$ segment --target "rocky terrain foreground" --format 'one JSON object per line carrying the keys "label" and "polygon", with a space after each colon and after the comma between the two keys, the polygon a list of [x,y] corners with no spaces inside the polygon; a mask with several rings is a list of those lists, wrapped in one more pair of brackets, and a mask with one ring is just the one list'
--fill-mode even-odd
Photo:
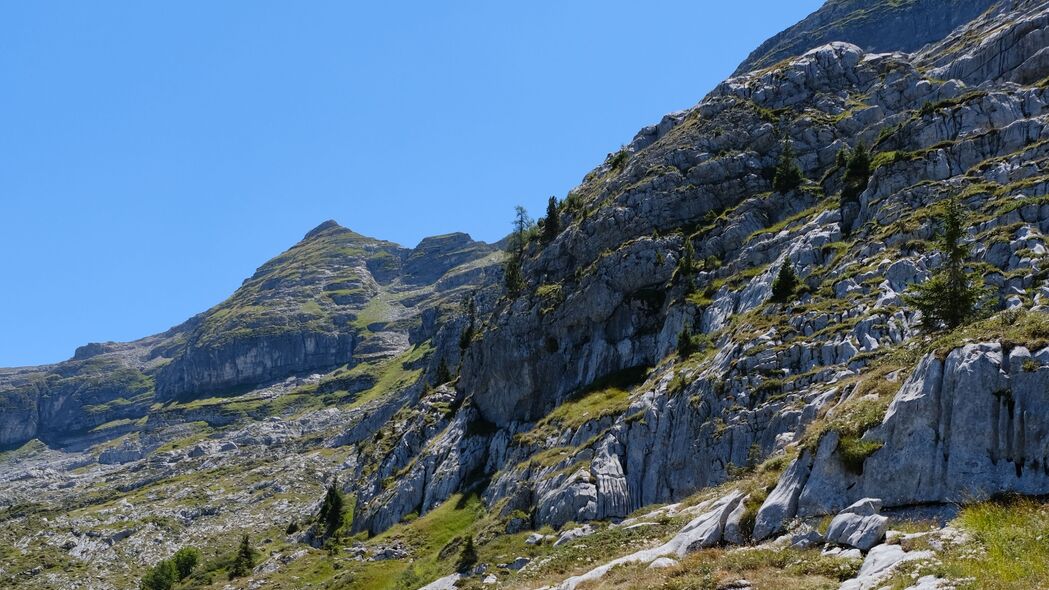
{"label": "rocky terrain foreground", "polygon": [[[489,588],[846,589],[1049,588],[1049,418],[1049,0],[830,0],[818,12],[767,42],[700,103],[642,130],[557,204],[554,234],[530,230],[519,252],[521,285],[504,280],[505,248],[455,234],[425,239],[413,249],[362,236],[329,221],[262,267],[226,301],[166,332],[129,343],[87,344],[65,363],[0,372],[0,588],[136,589],[145,571],[186,546],[201,549],[202,561],[176,588]],[[951,199],[967,212],[968,271],[990,287],[983,314],[953,330],[930,330],[906,294],[945,265],[937,222]],[[342,525],[328,532],[316,518],[333,483],[345,499]],[[241,536],[248,535],[257,557],[247,575],[230,577]],[[784,190],[773,183],[791,149],[803,179]],[[773,298],[773,282],[786,265],[800,281],[790,298]],[[869,147],[871,162],[858,176],[849,158]]]}

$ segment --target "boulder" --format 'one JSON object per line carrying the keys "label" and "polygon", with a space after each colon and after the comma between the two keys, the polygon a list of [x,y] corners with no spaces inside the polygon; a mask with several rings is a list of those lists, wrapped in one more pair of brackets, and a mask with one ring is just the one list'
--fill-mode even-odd
{"label": "boulder", "polygon": [[888,521],[887,517],[882,516],[877,513],[881,506],[880,499],[866,498],[855,503],[837,515],[831,522],[826,535],[826,542],[854,547],[863,551],[868,551],[884,539]]}

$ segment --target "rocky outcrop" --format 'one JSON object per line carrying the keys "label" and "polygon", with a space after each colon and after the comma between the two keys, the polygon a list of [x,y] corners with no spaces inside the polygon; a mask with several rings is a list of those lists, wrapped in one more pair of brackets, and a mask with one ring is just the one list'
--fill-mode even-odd
{"label": "rocky outcrop", "polygon": [[[1033,354],[1021,345],[1008,349],[999,342],[966,345],[950,352],[942,359],[932,354],[925,357],[894,398],[882,424],[868,431],[862,438],[879,446],[863,463],[861,474],[844,468],[838,445],[839,437],[833,432],[824,436],[814,457],[803,456],[791,466],[759,513],[757,521],[773,529],[795,515],[808,516],[834,513],[863,497],[876,496],[888,507],[945,502],[968,502],[1007,492],[1035,495],[1049,493],[1046,440],[1049,436],[1049,348]],[[795,511],[782,497],[797,498]]]}
{"label": "rocky outcrop", "polygon": [[196,347],[191,346],[158,374],[158,392],[164,400],[191,397],[203,394],[224,394],[238,387],[252,386],[306,371],[328,368],[351,362],[358,339],[355,333],[330,334],[317,332],[299,333],[284,333],[272,336],[250,333],[243,337],[233,338],[219,346]]}

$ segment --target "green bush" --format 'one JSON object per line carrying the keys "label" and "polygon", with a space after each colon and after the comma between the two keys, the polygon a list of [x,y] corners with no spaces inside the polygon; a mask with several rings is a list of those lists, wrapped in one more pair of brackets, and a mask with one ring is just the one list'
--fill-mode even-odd
{"label": "green bush", "polygon": [[201,554],[198,549],[191,547],[187,547],[181,549],[174,554],[172,560],[177,571],[178,579],[180,581],[188,577],[199,562],[201,558]]}
{"label": "green bush", "polygon": [[177,568],[172,560],[163,560],[148,570],[141,580],[140,585],[141,590],[170,590],[179,579]]}
{"label": "green bush", "polygon": [[187,547],[179,550],[169,559],[162,560],[147,571],[140,581],[140,590],[170,590],[176,583],[188,578],[202,557],[200,551],[192,547]]}
{"label": "green bush", "polygon": [[339,489],[337,481],[333,481],[328,488],[317,518],[318,522],[325,526],[325,536],[330,537],[338,532],[343,525],[344,521],[344,507],[345,503],[343,495]]}
{"label": "green bush", "polygon": [[842,190],[840,199],[842,204],[859,201],[859,196],[867,187],[872,170],[871,156],[867,147],[861,142],[849,156],[846,164]]}

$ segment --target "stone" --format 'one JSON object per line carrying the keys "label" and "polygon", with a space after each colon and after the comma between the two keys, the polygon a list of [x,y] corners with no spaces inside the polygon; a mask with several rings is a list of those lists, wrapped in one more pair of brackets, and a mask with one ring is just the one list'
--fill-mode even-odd
{"label": "stone", "polygon": [[754,540],[761,541],[782,530],[788,520],[794,517],[797,512],[798,499],[808,479],[812,460],[811,456],[806,450],[801,456],[793,461],[760,508],[756,516],[753,534]]}
{"label": "stone", "polygon": [[879,499],[866,498],[855,503],[834,517],[829,526],[826,536],[826,542],[854,547],[863,551],[868,551],[884,539],[889,518],[876,514],[882,505]]}
{"label": "stone", "polygon": [[505,565],[505,568],[514,571],[518,571],[525,567],[531,560],[526,557],[517,557],[511,562]]}
{"label": "stone", "polygon": [[419,588],[419,590],[455,590],[457,587],[456,583],[461,579],[461,574],[452,574],[438,579],[431,583]]}
{"label": "stone", "polygon": [[553,544],[555,547],[569,543],[577,539],[583,538],[591,535],[597,530],[591,525],[588,524],[568,530],[561,533]]}
{"label": "stone", "polygon": [[680,564],[677,560],[670,558],[662,557],[654,560],[648,565],[648,569],[663,569],[675,567]]}
{"label": "stone", "polygon": [[872,548],[864,561],[856,578],[843,582],[838,590],[873,590],[878,587],[881,582],[892,574],[896,567],[902,563],[909,561],[927,559],[933,556],[932,552],[926,551],[916,551],[908,552],[898,545],[883,545]]}

